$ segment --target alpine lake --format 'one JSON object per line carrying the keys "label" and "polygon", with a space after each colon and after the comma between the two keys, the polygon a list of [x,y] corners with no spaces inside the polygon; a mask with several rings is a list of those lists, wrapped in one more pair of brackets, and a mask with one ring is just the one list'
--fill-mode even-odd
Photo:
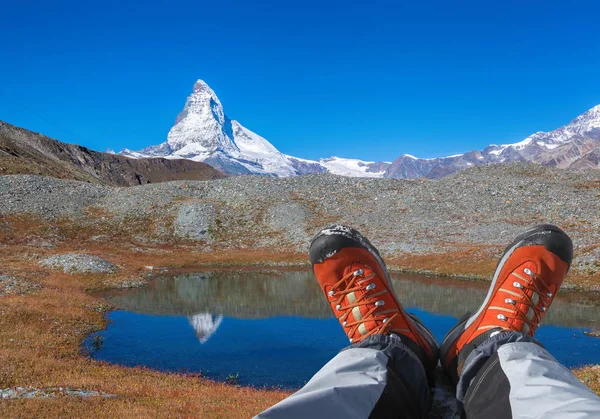
{"label": "alpine lake", "polygon": [[[333,316],[310,270],[299,271],[240,269],[158,276],[144,287],[104,295],[116,309],[108,313],[108,329],[89,335],[84,342],[85,350],[95,359],[132,367],[142,366],[162,371],[197,374],[215,380],[256,387],[299,388],[340,350],[349,344],[337,320]],[[535,336],[563,365],[570,368],[600,362],[600,338],[587,335],[591,330],[600,329],[600,303],[596,295],[561,290]],[[485,297],[489,283],[392,274],[394,287],[405,309],[419,316],[431,330],[439,343],[447,332],[466,311],[477,310]]]}

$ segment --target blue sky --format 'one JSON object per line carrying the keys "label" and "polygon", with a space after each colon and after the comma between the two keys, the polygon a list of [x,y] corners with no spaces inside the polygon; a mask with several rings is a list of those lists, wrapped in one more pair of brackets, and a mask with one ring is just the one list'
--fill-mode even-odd
{"label": "blue sky", "polygon": [[142,147],[163,142],[196,79],[205,79],[220,97],[228,116],[268,139],[283,152],[305,158],[334,156],[390,161],[404,152],[430,158],[480,148],[490,143],[516,142],[539,130],[553,130],[600,102],[600,32],[598,24],[600,5],[597,1],[505,0],[501,2],[473,1],[392,1],[346,2],[305,0],[301,2],[261,1],[115,1],[91,2],[75,1],[1,0],[0,119],[69,142],[100,150]]}

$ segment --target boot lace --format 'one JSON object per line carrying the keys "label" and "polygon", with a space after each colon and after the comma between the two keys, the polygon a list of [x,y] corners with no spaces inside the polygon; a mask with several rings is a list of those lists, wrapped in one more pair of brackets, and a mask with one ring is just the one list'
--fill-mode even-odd
{"label": "boot lace", "polygon": [[[506,328],[513,330],[522,332],[533,336],[553,298],[553,294],[550,288],[541,277],[528,268],[524,268],[522,274],[515,271],[510,274],[516,278],[512,284],[512,289],[502,288],[498,289],[505,294],[510,295],[503,300],[506,304],[514,306],[512,310],[504,307],[494,306],[488,308],[504,312],[497,315],[497,319],[507,323]],[[521,329],[517,328],[516,321],[522,321],[524,324]],[[532,291],[531,298],[527,293],[528,290]],[[519,305],[527,307],[526,310],[522,310]],[[510,319],[516,320],[510,323]]]}
{"label": "boot lace", "polygon": [[[376,283],[368,281],[376,277],[374,273],[364,276],[364,269],[358,269],[343,276],[327,293],[331,303],[334,304],[337,311],[343,314],[338,317],[348,337],[353,336],[362,324],[369,322],[376,322],[377,326],[368,331],[359,338],[355,339],[349,337],[350,343],[357,343],[374,334],[389,332],[392,326],[392,321],[401,313],[396,309],[376,312],[385,305],[385,301],[377,298],[389,291],[386,289],[372,293],[370,292],[376,289]],[[356,308],[361,309],[359,308],[365,306],[370,307],[365,314],[361,313],[360,320],[350,321],[347,320],[350,313]],[[344,300],[348,295],[358,291],[364,291],[349,304],[343,304]]]}

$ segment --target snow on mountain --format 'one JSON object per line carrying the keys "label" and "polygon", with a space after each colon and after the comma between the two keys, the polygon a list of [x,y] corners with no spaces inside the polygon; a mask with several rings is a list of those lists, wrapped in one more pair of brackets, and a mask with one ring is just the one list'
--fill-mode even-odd
{"label": "snow on mountain", "polygon": [[[577,117],[568,124],[553,131],[549,132],[536,132],[522,141],[517,143],[499,146],[494,150],[489,153],[500,157],[504,151],[508,149],[523,151],[530,147],[541,147],[547,150],[552,150],[567,142],[573,141],[574,137],[581,136],[593,135],[595,130],[598,139],[600,139],[600,104]],[[523,157],[527,158],[526,152]],[[507,160],[501,158],[502,161]]]}
{"label": "snow on mountain", "polygon": [[166,142],[156,146],[151,146],[138,151],[123,149],[119,154],[134,158],[161,157],[172,159],[182,158],[205,162],[229,174],[258,174],[284,177],[312,173],[330,172],[350,176],[382,177],[385,169],[380,167],[381,163],[375,162],[365,162],[354,159],[343,159],[334,157],[317,161],[303,159],[282,154],[267,140],[246,128],[237,121],[228,118],[219,99],[211,88],[203,80],[198,80],[194,85],[192,94],[188,97],[184,107],[168,134]]}
{"label": "snow on mountain", "polygon": [[119,154],[134,158],[163,157],[170,159],[188,159],[204,162],[228,174],[255,174],[284,177],[296,175],[327,172],[344,176],[363,177],[410,178],[427,177],[438,178],[474,165],[518,161],[528,161],[561,167],[589,167],[594,165],[600,150],[600,105],[594,107],[557,130],[549,132],[537,132],[517,143],[500,145],[491,145],[483,149],[445,157],[426,159],[404,154],[391,163],[366,161],[356,159],[333,157],[316,160],[310,160],[282,154],[268,141],[227,116],[219,99],[211,88],[203,80],[198,80],[169,133],[166,142],[137,151],[123,149]]}
{"label": "snow on mountain", "polygon": [[528,161],[563,168],[573,167],[579,168],[600,167],[597,163],[597,157],[600,153],[600,104],[579,116],[566,125],[550,132],[537,132],[517,143],[501,145],[492,144],[481,151],[473,151],[468,153],[433,159],[421,159],[408,155],[404,155],[395,160],[385,173],[385,177],[400,178],[427,177],[438,178],[473,165],[519,161]]}
{"label": "snow on mountain", "polygon": [[202,156],[219,151],[229,154],[239,153],[239,149],[235,144],[232,131],[231,122],[225,115],[222,104],[212,89],[202,80],[198,80],[194,85],[193,92],[187,99],[184,109],[177,117],[175,124],[168,133],[167,144],[175,153],[183,156],[188,155]]}
{"label": "snow on mountain", "polygon": [[371,168],[379,162],[371,162],[353,159],[334,157],[324,159],[320,159],[319,164],[327,169],[330,173],[343,176],[356,177],[371,177],[380,178],[384,176],[386,170],[375,171]]}
{"label": "snow on mountain", "polygon": [[194,86],[192,94],[188,97],[183,110],[177,117],[174,125],[169,132],[165,143],[138,151],[124,149],[120,154],[135,158],[151,157],[182,158],[209,163],[227,173],[236,174],[256,174],[280,176],[290,176],[298,174],[290,161],[265,139],[244,127],[238,122],[228,118],[219,99],[211,88],[203,80],[198,80]]}
{"label": "snow on mountain", "polygon": [[232,121],[234,135],[235,141],[240,151],[239,159],[247,160],[258,163],[261,167],[265,174],[274,174],[278,176],[292,176],[298,174],[288,159],[271,144],[267,140],[244,127],[236,121]]}

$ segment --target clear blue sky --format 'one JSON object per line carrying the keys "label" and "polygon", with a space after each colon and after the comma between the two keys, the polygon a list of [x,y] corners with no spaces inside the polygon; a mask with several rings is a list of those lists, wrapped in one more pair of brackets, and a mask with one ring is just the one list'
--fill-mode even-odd
{"label": "clear blue sky", "polygon": [[83,1],[2,0],[1,11],[0,120],[98,150],[142,147],[163,142],[196,79],[205,79],[221,99],[227,115],[271,141],[282,152],[306,158],[338,156],[389,161],[403,153],[432,157],[485,147],[489,143],[517,142],[538,130],[552,130],[600,102],[600,3],[596,1],[511,0],[495,1],[393,1],[337,2],[324,0],[282,1]]}

